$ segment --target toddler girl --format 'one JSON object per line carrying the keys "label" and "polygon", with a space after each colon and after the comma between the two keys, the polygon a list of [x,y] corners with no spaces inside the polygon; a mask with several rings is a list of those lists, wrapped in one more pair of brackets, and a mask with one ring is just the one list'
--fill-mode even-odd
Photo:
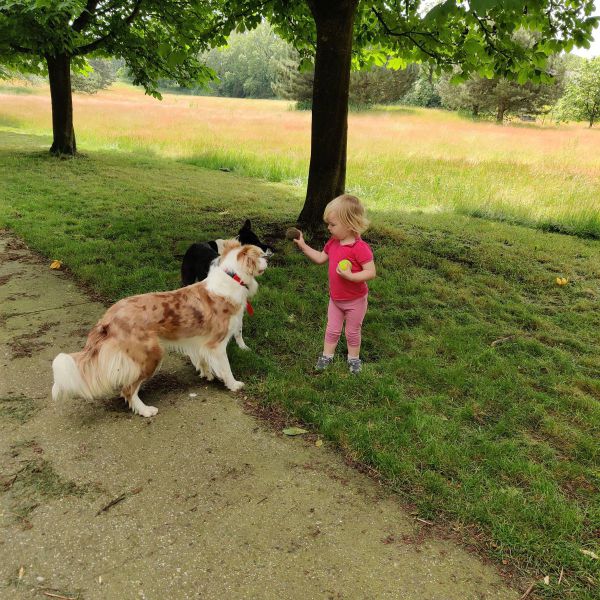
{"label": "toddler girl", "polygon": [[[376,272],[371,249],[360,237],[369,224],[360,200],[352,195],[344,194],[334,199],[326,206],[323,217],[332,236],[321,251],[316,250],[307,245],[302,235],[294,241],[306,256],[316,264],[323,264],[328,261],[330,299],[328,311],[328,319],[322,355],[318,359],[315,369],[323,370],[332,362],[335,350],[345,321],[345,333],[347,342],[349,371],[354,374],[360,373],[362,365],[360,357],[361,333],[362,324],[367,308],[368,288],[366,282],[376,277]],[[345,263],[346,269],[341,268],[339,263],[344,260],[349,261],[350,267]]]}

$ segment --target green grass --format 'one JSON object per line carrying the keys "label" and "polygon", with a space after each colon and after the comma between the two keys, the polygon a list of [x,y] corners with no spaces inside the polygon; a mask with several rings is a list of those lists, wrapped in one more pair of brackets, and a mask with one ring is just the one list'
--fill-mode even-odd
{"label": "green grass", "polygon": [[37,507],[50,500],[74,495],[81,496],[89,492],[89,486],[80,486],[58,474],[51,463],[39,456],[42,450],[35,440],[20,442],[11,446],[10,456],[15,460],[10,469],[13,473],[4,473],[5,477],[0,482],[0,496],[7,495],[5,506],[9,508],[9,513],[25,528],[31,528],[29,517]]}
{"label": "green grass", "polygon": [[[279,405],[340,446],[350,458],[369,464],[426,519],[453,523],[471,533],[483,551],[498,561],[506,560],[529,580],[550,574],[552,584],[535,586],[540,598],[597,599],[600,563],[580,551],[584,549],[600,554],[600,466],[598,460],[600,424],[600,243],[457,214],[405,212],[383,204],[370,213],[374,226],[365,236],[374,249],[379,276],[371,284],[370,305],[363,332],[364,373],[352,379],[339,359],[329,372],[314,377],[311,368],[321,348],[327,301],[325,268],[312,265],[287,242],[275,239],[278,250],[261,282],[253,317],[245,320],[245,339],[257,352],[245,353],[230,347],[233,372],[261,402]],[[0,132],[0,225],[7,226],[50,259],[59,258],[73,274],[111,300],[133,293],[170,288],[178,284],[179,255],[191,242],[235,233],[244,219],[250,216],[259,235],[278,238],[299,212],[302,190],[173,161],[119,152],[94,152],[82,159],[61,162],[47,156],[48,138]],[[569,278],[568,286],[555,285],[557,275]],[[562,568],[565,576],[560,587],[556,583]]]}
{"label": "green grass", "polygon": [[0,418],[5,418],[23,424],[30,420],[37,411],[39,409],[34,400],[23,396],[19,396],[15,397],[0,397]]}
{"label": "green grass", "polygon": [[[349,114],[347,190],[367,199],[369,208],[380,211],[394,210],[399,206],[412,211],[456,213],[600,240],[600,132],[580,124],[537,124],[498,126],[442,110],[392,106]],[[172,159],[211,169],[225,168],[237,174],[296,185],[299,193],[305,188],[310,154],[310,112],[291,110],[287,101],[187,96],[165,94],[162,103],[145,96],[139,88],[118,84],[93,96],[74,94],[74,124],[79,145],[96,152],[117,150]],[[28,95],[7,94],[0,89],[0,126],[35,135],[49,135],[52,123],[48,87],[32,86]],[[24,89],[18,81],[13,90]]]}
{"label": "green grass", "polygon": [[10,505],[13,513],[22,520],[27,518],[40,504],[50,499],[60,498],[70,495],[83,495],[87,491],[72,482],[64,479],[57,473],[48,461],[41,459],[35,459],[27,462],[18,473],[17,477],[11,487],[9,493],[11,497]]}

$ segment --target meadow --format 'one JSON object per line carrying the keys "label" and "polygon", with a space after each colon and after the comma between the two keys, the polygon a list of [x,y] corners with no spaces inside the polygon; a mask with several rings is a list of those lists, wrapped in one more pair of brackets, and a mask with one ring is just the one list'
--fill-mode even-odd
{"label": "meadow", "polygon": [[[311,264],[282,238],[286,227],[293,223],[303,202],[303,177],[307,163],[309,114],[290,111],[286,103],[171,96],[162,104],[126,89],[114,89],[94,98],[76,98],[77,132],[82,158],[59,161],[48,156],[48,100],[42,93],[0,95],[0,226],[9,227],[45,256],[60,259],[71,274],[110,302],[129,294],[177,286],[180,256],[190,242],[235,233],[245,218],[278,249],[261,281],[253,319],[246,319],[244,336],[254,353],[230,348],[232,367],[256,402],[320,433],[356,464],[365,465],[401,496],[416,516],[439,525],[493,560],[522,591],[535,581],[532,598],[595,600],[600,577],[600,473],[599,454],[600,416],[600,242],[582,224],[598,223],[598,132],[576,127],[504,127],[467,121],[442,112],[401,109],[351,115],[350,186],[365,197],[374,226],[364,236],[374,249],[379,276],[371,284],[370,305],[364,329],[365,372],[353,379],[339,359],[329,371],[315,377],[312,367],[321,347],[327,300],[325,269]],[[543,223],[556,223],[577,236],[544,230]],[[557,276],[569,279],[566,286],[555,285]],[[497,202],[493,211],[487,203],[493,195]]]}
{"label": "meadow", "polygon": [[[488,122],[477,123],[445,111],[400,107],[350,114],[347,189],[366,199],[374,208],[452,212],[531,226],[600,239],[600,133],[581,124],[562,126],[520,126],[500,127]],[[122,150],[171,158],[210,168],[226,168],[243,175],[305,187],[309,156],[310,113],[291,110],[290,102],[168,95],[160,102],[131,87],[120,84],[95,96],[75,95],[75,127],[79,143],[89,149]],[[49,95],[44,87],[3,86],[0,95],[0,124],[21,131],[48,135],[51,126]]]}

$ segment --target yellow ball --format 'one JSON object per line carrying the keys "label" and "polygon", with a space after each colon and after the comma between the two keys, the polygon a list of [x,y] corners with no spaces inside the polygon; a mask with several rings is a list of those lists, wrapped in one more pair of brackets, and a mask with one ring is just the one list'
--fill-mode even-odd
{"label": "yellow ball", "polygon": [[351,263],[349,260],[345,259],[338,263],[338,267],[343,271],[349,270],[351,267]]}

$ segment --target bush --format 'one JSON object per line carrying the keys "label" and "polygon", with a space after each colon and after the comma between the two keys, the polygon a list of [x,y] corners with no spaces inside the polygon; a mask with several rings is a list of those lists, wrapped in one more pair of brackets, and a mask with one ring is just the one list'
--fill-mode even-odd
{"label": "bush", "polygon": [[107,59],[94,58],[87,61],[91,69],[87,74],[75,73],[71,73],[71,85],[74,92],[93,94],[97,93],[99,90],[108,88],[117,79],[117,65],[115,61]]}

